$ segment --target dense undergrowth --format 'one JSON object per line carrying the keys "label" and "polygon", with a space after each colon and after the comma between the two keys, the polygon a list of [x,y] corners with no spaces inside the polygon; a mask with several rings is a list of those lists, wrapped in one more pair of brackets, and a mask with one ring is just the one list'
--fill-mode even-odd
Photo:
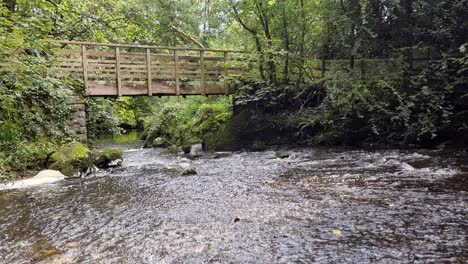
{"label": "dense undergrowth", "polygon": [[451,139],[466,145],[468,132],[467,104],[459,98],[468,93],[467,81],[468,71],[468,55],[457,58],[447,59],[430,64],[423,70],[411,77],[408,86],[403,86],[401,79],[369,78],[364,80],[350,74],[336,74],[299,88],[292,84],[270,85],[266,82],[246,82],[235,99],[235,107],[237,114],[232,120],[229,131],[219,132],[229,138],[233,138],[245,145],[262,142],[266,145],[275,144],[316,144],[366,146],[432,146]]}
{"label": "dense undergrowth", "polygon": [[145,146],[149,147],[154,146],[173,146],[182,148],[186,151],[190,150],[190,145],[204,142],[218,131],[232,115],[232,107],[230,97],[191,97],[186,99],[176,98],[161,99],[154,107],[153,111],[153,115],[147,118],[145,124]]}

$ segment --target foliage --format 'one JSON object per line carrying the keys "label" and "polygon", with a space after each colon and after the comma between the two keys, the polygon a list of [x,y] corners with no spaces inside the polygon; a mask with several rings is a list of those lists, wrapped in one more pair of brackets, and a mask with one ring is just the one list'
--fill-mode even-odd
{"label": "foliage", "polygon": [[35,169],[42,168],[45,164],[45,162],[50,154],[52,153],[58,148],[59,142],[52,141],[47,138],[40,138],[42,139],[37,139],[33,142],[27,141],[17,141],[13,143],[4,143],[0,145],[0,181],[10,179],[16,174],[15,172],[31,169]]}
{"label": "foliage", "polygon": [[173,99],[162,100],[157,107],[159,110],[156,115],[148,118],[145,127],[147,145],[155,139],[160,137],[170,144],[186,148],[193,144],[201,142],[211,134],[219,130],[222,125],[228,120],[231,114],[229,99],[224,97],[216,98],[210,98],[196,97],[183,100],[171,100]]}
{"label": "foliage", "polygon": [[102,134],[108,133],[113,134],[120,133],[119,120],[115,115],[112,110],[112,102],[104,98],[86,98],[87,119],[88,137],[92,139]]}

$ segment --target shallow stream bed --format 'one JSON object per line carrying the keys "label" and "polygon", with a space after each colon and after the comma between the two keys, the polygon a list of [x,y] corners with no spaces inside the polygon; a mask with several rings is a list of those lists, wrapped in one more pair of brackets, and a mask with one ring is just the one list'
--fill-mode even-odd
{"label": "shallow stream bed", "polygon": [[[468,176],[466,154],[429,151],[402,151],[396,150],[374,151],[327,149],[299,149],[287,151],[290,156],[284,159],[276,158],[274,151],[214,154],[194,160],[187,159],[182,156],[163,156],[158,149],[130,149],[125,152],[123,167],[112,171],[100,171],[86,179],[70,180],[34,188],[0,192],[0,263],[466,263],[468,258]],[[181,171],[190,167],[196,168],[197,175],[179,176]]]}

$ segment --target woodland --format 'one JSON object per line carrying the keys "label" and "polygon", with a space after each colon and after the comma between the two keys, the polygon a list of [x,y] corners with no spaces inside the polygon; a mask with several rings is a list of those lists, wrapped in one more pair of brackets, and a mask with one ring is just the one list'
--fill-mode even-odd
{"label": "woodland", "polygon": [[90,142],[103,134],[121,133],[129,129],[143,129],[145,145],[151,148],[155,139],[161,138],[169,149],[189,149],[192,144],[201,142],[209,149],[237,149],[262,150],[273,145],[316,145],[389,148],[435,147],[442,144],[466,146],[468,138],[468,3],[463,0],[150,0],[3,0],[0,4],[0,66],[14,61],[14,70],[0,70],[0,180],[10,179],[17,172],[43,167],[48,156],[61,145],[74,140],[74,136],[66,125],[70,111],[69,100],[72,90],[83,88],[83,81],[71,78],[62,78],[54,71],[55,53],[64,47],[56,44],[57,40],[181,47],[228,49],[245,51],[251,67],[238,78],[229,81],[234,94],[227,96],[193,97],[148,97],[86,98],[88,137]]}

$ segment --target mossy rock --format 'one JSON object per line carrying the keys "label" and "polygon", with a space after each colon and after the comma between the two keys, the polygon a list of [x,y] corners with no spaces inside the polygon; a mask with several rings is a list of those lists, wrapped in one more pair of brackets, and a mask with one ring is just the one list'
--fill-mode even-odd
{"label": "mossy rock", "polygon": [[60,147],[58,151],[55,152],[51,155],[49,160],[52,162],[56,162],[66,160],[80,160],[85,158],[90,155],[90,151],[86,146],[79,142],[71,142]]}
{"label": "mossy rock", "polygon": [[55,152],[50,156],[49,161],[52,164],[48,167],[51,169],[60,171],[63,174],[68,177],[79,177],[88,172],[93,165],[91,152],[86,146],[81,143],[77,142],[71,142],[60,147],[59,150]]}
{"label": "mossy rock", "polygon": [[122,162],[123,156],[123,152],[121,149],[111,148],[105,148],[105,149],[93,151],[94,162],[92,163],[99,168],[107,168],[120,166]]}

